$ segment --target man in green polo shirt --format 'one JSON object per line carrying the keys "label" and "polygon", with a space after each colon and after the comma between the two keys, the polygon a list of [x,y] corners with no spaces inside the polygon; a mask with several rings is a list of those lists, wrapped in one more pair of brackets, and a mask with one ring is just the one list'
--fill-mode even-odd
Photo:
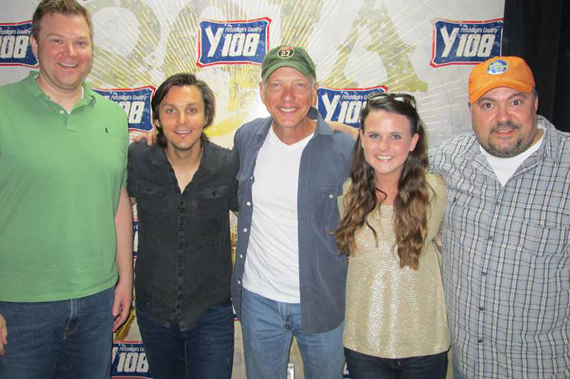
{"label": "man in green polo shirt", "polygon": [[112,333],[126,319],[131,304],[132,282],[132,215],[126,188],[126,168],[128,137],[126,115],[119,106],[95,93],[83,82],[92,67],[92,25],[86,9],[73,0],[42,0],[33,15],[31,45],[39,63],[39,73],[33,72],[24,80],[0,88],[0,378],[108,378],[110,374]]}

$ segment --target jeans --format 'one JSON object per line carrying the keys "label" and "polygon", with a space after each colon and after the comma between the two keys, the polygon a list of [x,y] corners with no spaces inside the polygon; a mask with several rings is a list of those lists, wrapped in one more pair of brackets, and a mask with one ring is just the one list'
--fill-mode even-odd
{"label": "jeans", "polygon": [[0,312],[6,320],[8,331],[8,342],[5,356],[0,358],[0,379],[15,379],[61,378],[78,379],[106,379],[110,377],[112,342],[112,326],[113,322],[112,309],[114,289],[110,289],[82,298],[60,301],[27,303],[19,302],[0,302]]}
{"label": "jeans", "polygon": [[452,359],[453,378],[454,379],[465,379],[465,376],[462,374],[453,358]]}
{"label": "jeans", "polygon": [[137,320],[148,362],[150,371],[153,379],[180,379],[184,378],[207,379],[229,379],[232,373],[234,341],[234,317],[232,307],[228,300],[227,304],[213,306],[204,311],[193,329],[181,331],[176,322],[168,327],[163,326],[151,320],[146,312],[137,303]]}
{"label": "jeans", "polygon": [[447,352],[445,352],[433,355],[394,359],[381,358],[367,355],[349,349],[345,349],[345,354],[351,379],[445,379],[447,370]]}
{"label": "jeans", "polygon": [[328,332],[316,334],[302,334],[301,329],[301,309],[300,304],[277,302],[243,289],[241,318],[246,368],[248,379],[286,379],[289,354],[292,343],[292,338],[295,337],[303,360],[304,374],[304,379],[339,379],[343,378],[344,358],[342,340],[343,324]]}

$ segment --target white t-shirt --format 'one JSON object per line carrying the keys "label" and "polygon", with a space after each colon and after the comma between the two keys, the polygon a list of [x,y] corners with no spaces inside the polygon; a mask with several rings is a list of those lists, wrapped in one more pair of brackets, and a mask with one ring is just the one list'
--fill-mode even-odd
{"label": "white t-shirt", "polygon": [[300,303],[298,226],[297,203],[299,168],[303,150],[313,135],[291,145],[284,144],[270,127],[268,135],[258,154],[254,171],[255,180],[252,188],[253,210],[251,230],[243,279],[243,285],[247,290],[276,301],[292,303]]}

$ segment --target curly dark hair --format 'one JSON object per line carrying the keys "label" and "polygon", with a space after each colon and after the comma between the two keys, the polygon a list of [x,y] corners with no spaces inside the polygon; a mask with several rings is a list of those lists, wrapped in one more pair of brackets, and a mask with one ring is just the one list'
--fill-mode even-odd
{"label": "curly dark hair", "polygon": [[353,254],[356,246],[355,233],[366,224],[373,232],[376,239],[378,239],[377,233],[366,220],[368,215],[380,207],[387,194],[377,188],[374,169],[365,159],[360,136],[365,129],[365,120],[371,111],[382,110],[386,112],[403,115],[408,119],[412,136],[417,133],[419,137],[415,149],[410,152],[404,164],[398,184],[398,193],[394,201],[394,229],[396,237],[396,247],[400,262],[400,267],[408,266],[413,269],[418,269],[419,259],[427,232],[427,210],[429,203],[429,195],[430,187],[426,180],[425,174],[428,162],[426,134],[424,126],[415,107],[415,101],[412,96],[404,94],[387,94],[382,96],[370,97],[361,113],[361,131],[353,149],[351,178],[352,182],[344,199],[345,214],[340,223],[339,228],[335,233],[340,253],[348,255]]}

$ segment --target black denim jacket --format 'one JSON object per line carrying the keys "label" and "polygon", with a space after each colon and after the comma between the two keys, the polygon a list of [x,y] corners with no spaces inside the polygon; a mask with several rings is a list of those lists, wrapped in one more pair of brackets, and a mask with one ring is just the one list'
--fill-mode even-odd
{"label": "black denim jacket", "polygon": [[158,323],[167,326],[176,322],[182,331],[193,328],[201,313],[211,306],[222,303],[229,303],[231,273],[232,267],[229,222],[229,210],[237,210],[237,185],[236,176],[240,161],[235,153],[207,141],[204,146],[204,151],[199,167],[192,180],[181,194],[173,169],[167,159],[164,148],[157,146],[147,147],[145,143],[131,144],[129,151],[128,176],[129,196],[136,198],[138,221],[138,248],[135,275],[136,305]]}

